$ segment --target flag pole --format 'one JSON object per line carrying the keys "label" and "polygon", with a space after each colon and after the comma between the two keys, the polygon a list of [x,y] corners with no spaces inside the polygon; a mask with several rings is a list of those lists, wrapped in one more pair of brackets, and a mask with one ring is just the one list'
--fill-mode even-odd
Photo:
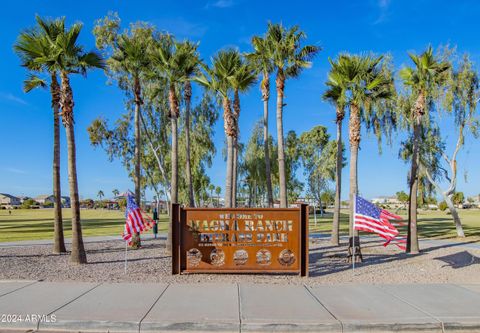
{"label": "flag pole", "polygon": [[352,237],[353,235],[352,243],[353,251],[352,266],[352,270],[353,276],[355,273],[355,250],[355,221],[356,203],[356,192],[354,196],[353,210],[353,214],[352,233]]}
{"label": "flag pole", "polygon": [[125,255],[124,270],[124,274],[128,273],[127,272],[127,255],[128,243],[126,240],[125,245]]}

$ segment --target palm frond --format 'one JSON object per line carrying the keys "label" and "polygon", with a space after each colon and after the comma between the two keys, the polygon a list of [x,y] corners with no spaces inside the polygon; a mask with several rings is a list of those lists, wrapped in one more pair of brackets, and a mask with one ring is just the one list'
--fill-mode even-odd
{"label": "palm frond", "polygon": [[33,74],[30,74],[24,81],[23,92],[27,93],[36,88],[46,88],[47,84],[45,80]]}

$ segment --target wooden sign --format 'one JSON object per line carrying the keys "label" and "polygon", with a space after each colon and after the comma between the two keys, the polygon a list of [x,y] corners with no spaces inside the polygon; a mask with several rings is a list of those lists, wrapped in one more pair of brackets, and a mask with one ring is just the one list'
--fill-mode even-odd
{"label": "wooden sign", "polygon": [[222,209],[208,208],[182,208],[177,204],[172,204],[172,274],[189,273],[292,273],[304,276],[308,275],[308,205],[303,205],[299,208],[280,209],[272,208],[226,208]]}

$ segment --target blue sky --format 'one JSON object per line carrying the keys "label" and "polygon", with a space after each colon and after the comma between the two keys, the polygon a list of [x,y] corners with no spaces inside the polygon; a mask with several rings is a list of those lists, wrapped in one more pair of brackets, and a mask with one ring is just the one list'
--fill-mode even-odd
{"label": "blue sky", "polygon": [[[320,99],[329,68],[328,59],[344,51],[355,53],[372,50],[377,53],[391,52],[397,70],[408,63],[407,51],[420,52],[429,44],[436,46],[447,43],[458,46],[459,52],[469,52],[476,63],[480,63],[480,46],[478,42],[480,2],[472,0],[449,1],[431,0],[402,1],[398,0],[330,1],[253,1],[242,0],[172,1],[123,0],[119,1],[58,1],[19,0],[4,2],[1,15],[0,59],[0,139],[2,143],[0,158],[0,191],[20,195],[35,195],[51,192],[52,116],[48,91],[35,91],[25,95],[21,90],[25,72],[11,48],[21,30],[34,24],[34,14],[49,17],[66,16],[69,23],[80,21],[85,24],[80,40],[89,49],[94,49],[94,38],[91,32],[95,20],[106,15],[110,11],[117,11],[124,25],[139,20],[152,22],[159,30],[169,31],[178,37],[200,41],[200,50],[203,59],[208,60],[219,49],[230,46],[238,47],[242,51],[249,51],[251,36],[264,33],[268,21],[282,22],[286,25],[298,24],[307,34],[309,42],[320,46],[324,49],[316,58],[312,68],[304,72],[299,79],[287,81],[284,117],[285,130],[305,131],[317,125],[327,126],[331,135],[335,136],[334,108]],[[79,185],[81,197],[93,197],[102,189],[108,197],[114,187],[122,190],[134,187],[119,162],[109,162],[104,152],[91,146],[86,129],[94,118],[102,116],[114,121],[123,111],[123,95],[116,86],[106,86],[106,78],[102,71],[93,71],[87,78],[73,77],[72,82],[74,92]],[[404,132],[394,135],[392,147],[384,146],[382,155],[378,155],[376,138],[363,132],[359,162],[359,191],[366,197],[394,194],[397,190],[406,190],[406,178],[408,166],[398,159],[399,144],[405,137]],[[480,193],[480,173],[477,166],[480,159],[480,142],[469,139],[459,158],[459,190],[471,195]],[[242,97],[241,134],[245,141],[254,124],[262,115],[263,110],[257,85]],[[215,184],[223,186],[225,165],[219,153],[209,174]],[[62,143],[62,189],[64,194],[68,194],[66,162],[66,147]],[[223,122],[220,117],[216,127],[215,140],[219,152],[223,143]],[[446,119],[443,129],[449,140],[448,146],[451,150],[456,132]],[[275,134],[275,98],[271,98],[270,131]],[[348,193],[348,166],[343,170],[344,196]],[[464,170],[468,171],[468,182],[464,178]],[[61,141],[65,142],[63,127]],[[348,134],[344,125],[344,138]]]}

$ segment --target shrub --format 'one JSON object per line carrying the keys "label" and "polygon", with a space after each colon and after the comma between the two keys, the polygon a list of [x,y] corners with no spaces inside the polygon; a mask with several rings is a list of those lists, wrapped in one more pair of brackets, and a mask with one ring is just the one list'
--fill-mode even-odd
{"label": "shrub", "polygon": [[24,209],[30,209],[32,205],[37,205],[37,202],[35,200],[31,199],[28,199],[24,201],[21,206]]}
{"label": "shrub", "polygon": [[443,201],[439,203],[438,206],[438,207],[441,211],[445,211],[448,207],[446,202],[444,201]]}

